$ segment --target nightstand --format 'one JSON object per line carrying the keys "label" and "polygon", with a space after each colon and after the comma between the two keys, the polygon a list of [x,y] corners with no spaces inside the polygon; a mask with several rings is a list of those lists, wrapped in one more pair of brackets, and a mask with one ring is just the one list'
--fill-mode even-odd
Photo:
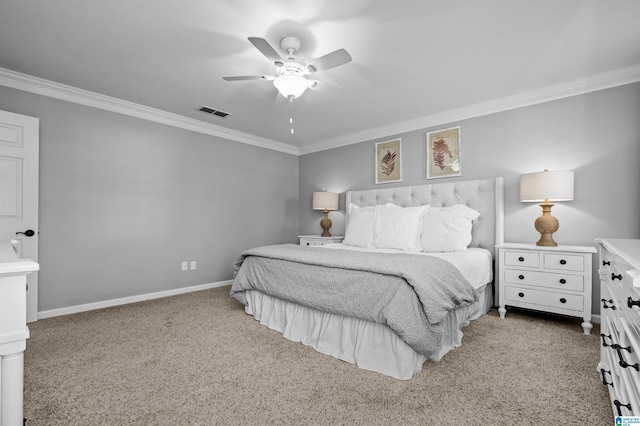
{"label": "nightstand", "polygon": [[582,325],[585,334],[590,334],[591,328],[592,270],[592,254],[596,253],[595,247],[587,246],[568,246],[546,247],[530,244],[507,243],[497,245],[499,314],[502,319],[506,315],[506,305],[584,318]]}
{"label": "nightstand", "polygon": [[327,244],[340,243],[344,240],[344,236],[340,236],[322,237],[318,235],[299,235],[300,241],[300,246],[317,246]]}

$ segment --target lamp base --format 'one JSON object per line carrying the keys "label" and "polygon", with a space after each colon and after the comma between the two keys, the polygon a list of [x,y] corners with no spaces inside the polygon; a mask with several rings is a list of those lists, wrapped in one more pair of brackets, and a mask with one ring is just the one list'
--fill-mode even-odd
{"label": "lamp base", "polygon": [[329,231],[332,225],[332,222],[328,216],[328,210],[324,210],[323,215],[324,215],[320,222],[320,224],[323,230],[321,237],[330,237],[332,236]]}
{"label": "lamp base", "polygon": [[558,244],[553,239],[552,234],[558,230],[559,226],[559,222],[555,217],[551,215],[551,209],[554,204],[546,203],[540,204],[543,214],[535,220],[535,228],[541,235],[540,239],[536,243],[537,246],[541,246],[556,247]]}

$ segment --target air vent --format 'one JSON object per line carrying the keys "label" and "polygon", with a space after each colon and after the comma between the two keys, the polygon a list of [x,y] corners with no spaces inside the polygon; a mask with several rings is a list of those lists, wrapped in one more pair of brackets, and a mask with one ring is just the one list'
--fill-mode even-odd
{"label": "air vent", "polygon": [[231,114],[230,113],[219,110],[206,106],[203,105],[199,110],[206,113],[218,116],[224,118]]}

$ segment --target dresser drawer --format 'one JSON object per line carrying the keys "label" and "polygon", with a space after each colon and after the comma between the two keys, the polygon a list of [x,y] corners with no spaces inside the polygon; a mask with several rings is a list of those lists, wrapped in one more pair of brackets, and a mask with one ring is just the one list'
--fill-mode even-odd
{"label": "dresser drawer", "polygon": [[536,290],[524,287],[510,286],[505,286],[505,298],[507,302],[514,302],[521,306],[528,305],[533,305],[578,311],[583,311],[584,299],[583,295],[575,294],[570,294],[550,292],[542,290]]}
{"label": "dresser drawer", "polygon": [[584,271],[585,267],[584,261],[584,257],[575,255],[560,254],[544,253],[544,268],[547,269],[561,270],[574,271]]}
{"label": "dresser drawer", "polygon": [[640,306],[640,281],[640,240],[621,239],[615,240],[597,239],[599,255],[598,267],[601,283],[601,359],[599,369],[603,384],[607,386],[612,404],[613,414],[619,416],[640,416],[640,363]]}
{"label": "dresser drawer", "polygon": [[504,261],[507,266],[540,267],[540,254],[531,252],[523,251],[522,252],[516,251],[506,251]]}
{"label": "dresser drawer", "polygon": [[640,306],[640,292],[623,279],[622,281],[615,280],[606,284],[607,291],[610,295],[610,300],[612,300],[616,307],[616,315],[627,319],[628,324],[636,330],[636,334],[640,335]]}
{"label": "dresser drawer", "polygon": [[640,359],[638,356],[638,351],[640,347],[637,336],[637,330],[633,330],[627,323],[624,318],[620,318],[619,322],[620,340],[620,347],[615,348],[619,366],[621,367],[620,374],[628,402],[631,406],[631,410],[637,416],[640,411],[640,370]]}
{"label": "dresser drawer", "polygon": [[505,269],[505,283],[532,285],[570,291],[578,291],[582,292],[584,289],[584,276],[558,273],[551,273],[525,270]]}

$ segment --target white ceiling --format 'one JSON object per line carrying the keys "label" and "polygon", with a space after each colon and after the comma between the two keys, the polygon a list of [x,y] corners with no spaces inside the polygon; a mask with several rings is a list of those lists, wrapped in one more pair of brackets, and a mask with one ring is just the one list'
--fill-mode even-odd
{"label": "white ceiling", "polygon": [[[522,100],[558,96],[604,78],[640,80],[640,0],[605,0],[439,0],[229,0],[225,1],[157,0],[0,0],[0,68],[101,94],[208,123],[267,140],[291,145],[301,153],[388,135],[424,124],[444,124],[450,111],[467,111],[475,105],[499,109],[499,99],[516,104]],[[351,63],[314,75],[320,82],[316,89],[309,90],[293,102],[294,136],[289,129],[290,106],[269,81],[224,82],[222,76],[274,74],[274,66],[246,38],[250,36],[263,37],[276,49],[282,36],[297,36],[303,44],[296,57],[307,61],[344,47],[354,59]],[[232,115],[223,119],[197,111],[202,104],[228,112]]]}

